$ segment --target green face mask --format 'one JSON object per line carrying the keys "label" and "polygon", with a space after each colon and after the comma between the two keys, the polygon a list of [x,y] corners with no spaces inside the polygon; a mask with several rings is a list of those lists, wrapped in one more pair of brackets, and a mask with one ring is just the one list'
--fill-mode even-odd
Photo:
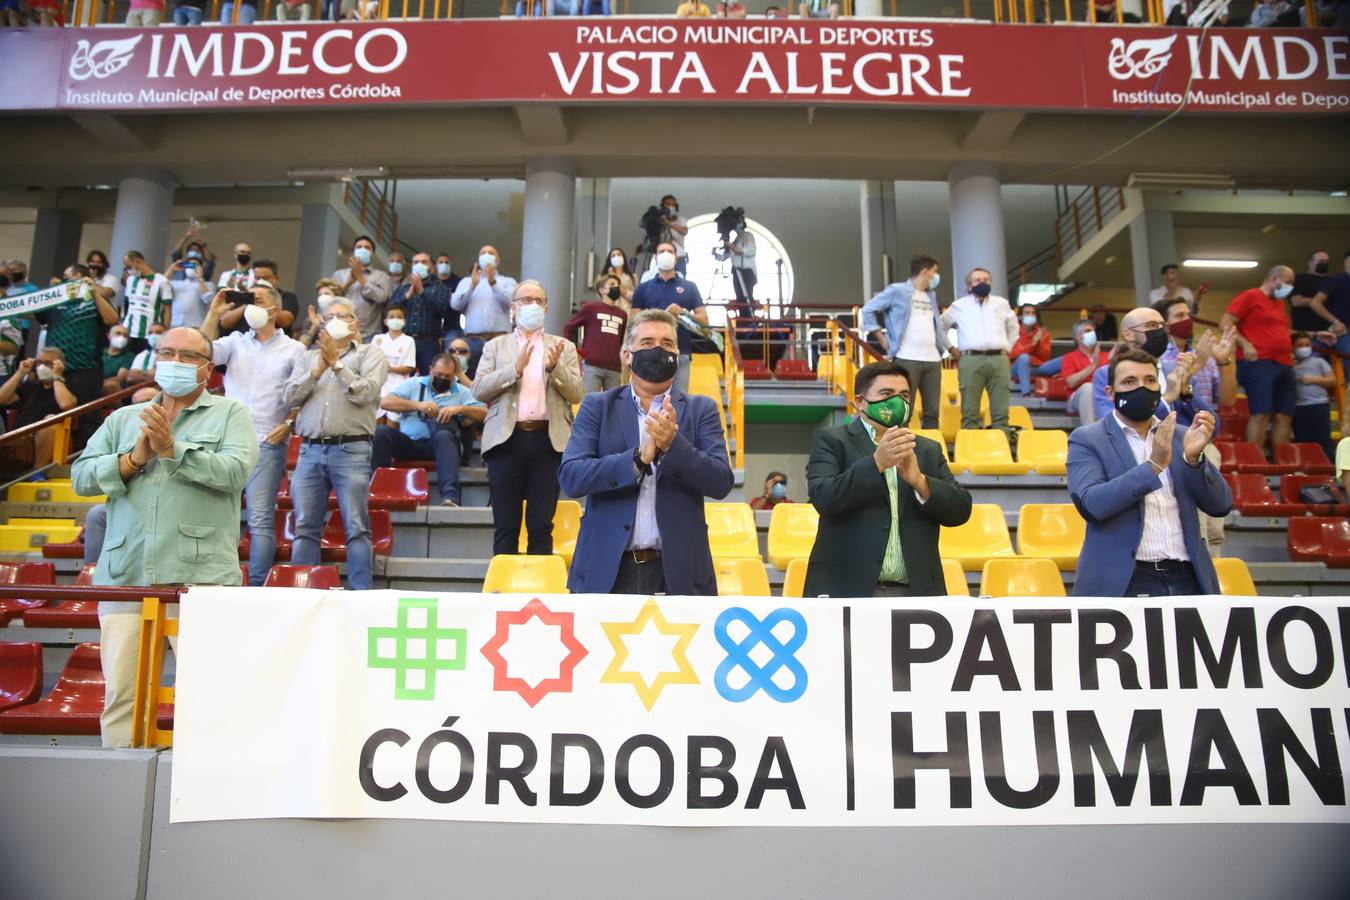
{"label": "green face mask", "polygon": [[865,412],[870,419],[887,427],[900,426],[907,426],[912,411],[910,406],[902,396],[896,395],[889,398],[868,403]]}

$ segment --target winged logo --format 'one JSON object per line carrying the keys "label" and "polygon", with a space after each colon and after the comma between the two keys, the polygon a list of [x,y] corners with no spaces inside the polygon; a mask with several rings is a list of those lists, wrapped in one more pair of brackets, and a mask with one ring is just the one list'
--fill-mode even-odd
{"label": "winged logo", "polygon": [[1158,73],[1167,65],[1171,57],[1171,48],[1178,36],[1174,35],[1166,38],[1133,40],[1128,43],[1122,38],[1115,38],[1111,40],[1108,66],[1110,74],[1118,80],[1149,77]]}
{"label": "winged logo", "polygon": [[92,44],[88,40],[80,39],[68,65],[68,76],[75,81],[82,81],[92,77],[102,79],[118,72],[131,63],[134,49],[145,35],[138,35],[129,39],[99,41]]}

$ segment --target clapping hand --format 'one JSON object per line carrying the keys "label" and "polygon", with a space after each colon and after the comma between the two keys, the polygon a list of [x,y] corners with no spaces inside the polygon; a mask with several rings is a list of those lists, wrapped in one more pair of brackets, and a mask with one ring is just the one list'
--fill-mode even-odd
{"label": "clapping hand", "polygon": [[338,346],[326,329],[320,331],[319,336],[319,346],[321,359],[325,367],[331,368],[341,355]]}
{"label": "clapping hand", "polygon": [[908,484],[912,487],[918,487],[924,476],[919,468],[916,451],[917,439],[906,427],[895,427],[887,434],[896,433],[895,444],[898,459],[896,467],[898,475]]}
{"label": "clapping hand", "polygon": [[1170,464],[1172,452],[1172,443],[1176,422],[1176,412],[1172,411],[1153,431],[1150,461],[1159,471],[1165,470]]}
{"label": "clapping hand", "polygon": [[1198,466],[1205,447],[1211,442],[1215,429],[1215,420],[1213,414],[1207,411],[1201,411],[1196,413],[1191,425],[1183,438],[1183,452],[1186,462]]}
{"label": "clapping hand", "polygon": [[148,403],[139,415],[143,423],[141,431],[153,453],[164,458],[171,458],[174,453],[174,440],[168,416],[161,405],[157,403]]}
{"label": "clapping hand", "polygon": [[[663,405],[661,409],[649,414],[646,423],[646,431],[652,446],[652,460],[656,454],[666,452],[673,443],[678,430],[676,419],[673,408],[668,405]],[[646,456],[644,451],[644,461],[651,462]]]}
{"label": "clapping hand", "polygon": [[1234,348],[1236,344],[1238,335],[1236,327],[1231,326],[1224,330],[1221,337],[1213,344],[1212,355],[1217,364],[1226,365],[1232,361]]}
{"label": "clapping hand", "polygon": [[533,353],[534,346],[533,343],[527,342],[519,354],[515,366],[517,377],[523,377],[524,370],[528,365]]}
{"label": "clapping hand", "polygon": [[887,469],[897,466],[900,462],[902,447],[901,439],[903,430],[907,436],[907,431],[898,427],[889,429],[879,438],[874,454],[874,460],[879,471],[883,472]]}
{"label": "clapping hand", "polygon": [[556,366],[562,354],[564,347],[564,341],[556,341],[548,352],[545,367],[547,372],[551,373]]}

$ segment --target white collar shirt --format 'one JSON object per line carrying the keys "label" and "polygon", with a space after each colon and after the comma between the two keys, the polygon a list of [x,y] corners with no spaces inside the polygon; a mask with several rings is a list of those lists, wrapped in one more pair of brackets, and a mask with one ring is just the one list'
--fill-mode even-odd
{"label": "white collar shirt", "polygon": [[[1159,476],[1161,487],[1147,494],[1144,499],[1143,529],[1135,554],[1136,560],[1150,562],[1165,560],[1189,561],[1189,555],[1186,549],[1179,508],[1169,470],[1165,468]],[[1132,425],[1120,417],[1119,413],[1113,413],[1137,464],[1144,464],[1149,458],[1159,422],[1155,417],[1146,439],[1139,434]]]}

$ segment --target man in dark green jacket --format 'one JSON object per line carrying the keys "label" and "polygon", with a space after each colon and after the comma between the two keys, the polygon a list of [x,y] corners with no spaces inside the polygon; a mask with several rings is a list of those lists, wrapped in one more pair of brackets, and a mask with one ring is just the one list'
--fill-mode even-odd
{"label": "man in dark green jacket", "polygon": [[912,393],[908,371],[892,359],[863,366],[854,378],[855,403],[861,414],[847,425],[817,430],[806,472],[810,500],[820,514],[820,522],[806,577],[805,597],[938,596],[947,594],[939,554],[940,526],[960,526],[970,518],[972,501],[969,492],[953,480],[942,446],[908,431]]}

